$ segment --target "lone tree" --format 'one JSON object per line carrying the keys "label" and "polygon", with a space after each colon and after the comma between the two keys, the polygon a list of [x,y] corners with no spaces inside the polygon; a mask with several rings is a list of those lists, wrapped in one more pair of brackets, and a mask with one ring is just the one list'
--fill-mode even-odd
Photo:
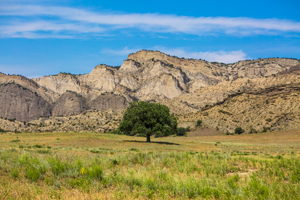
{"label": "lone tree", "polygon": [[197,122],[197,126],[200,126],[202,124],[202,120],[198,120]]}
{"label": "lone tree", "polygon": [[245,132],[241,127],[237,127],[236,129],[235,127],[235,134],[241,134]]}
{"label": "lone tree", "polygon": [[174,134],[176,134],[177,128],[177,120],[175,116],[170,115],[170,111],[168,107],[164,105],[157,103],[149,103],[141,101],[137,102],[131,102],[129,108],[128,106],[125,112],[124,111],[123,119],[119,126],[119,131],[126,132],[132,134],[138,134],[141,136],[147,136],[147,142],[150,142],[150,136],[155,134],[156,137],[167,136]]}

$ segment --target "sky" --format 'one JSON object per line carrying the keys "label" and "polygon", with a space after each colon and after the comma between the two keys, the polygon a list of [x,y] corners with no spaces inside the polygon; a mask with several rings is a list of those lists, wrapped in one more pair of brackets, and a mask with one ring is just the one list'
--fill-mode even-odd
{"label": "sky", "polygon": [[150,50],[158,50],[174,56],[227,63],[233,63],[241,60],[273,57],[300,58],[300,0],[287,0],[283,1],[275,0],[255,0],[247,1],[235,0],[231,1],[215,0],[192,0],[188,1],[166,0],[137,1],[133,0],[103,0],[99,1],[77,0],[0,0],[0,72],[7,74],[20,74],[30,78],[34,78],[66,72],[74,74],[87,74],[98,64],[106,64],[112,66],[120,66],[128,55],[143,49]]}

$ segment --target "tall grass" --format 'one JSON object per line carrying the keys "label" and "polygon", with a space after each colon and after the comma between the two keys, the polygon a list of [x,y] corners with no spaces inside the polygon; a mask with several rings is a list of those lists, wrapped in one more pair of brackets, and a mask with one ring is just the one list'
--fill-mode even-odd
{"label": "tall grass", "polygon": [[[300,158],[296,155],[277,156],[253,155],[242,152],[207,152],[164,152],[158,151],[150,152],[134,151],[130,150],[112,154],[93,153],[81,154],[54,150],[46,154],[41,154],[36,151],[29,151],[25,148],[16,150],[0,150],[0,176],[8,179],[23,181],[23,187],[27,184],[33,184],[35,188],[40,188],[24,198],[38,198],[41,193],[45,193],[47,197],[51,198],[46,189],[54,192],[58,190],[67,192],[75,189],[90,195],[103,191],[109,191],[114,195],[110,198],[144,198],[167,199],[171,198],[236,199],[297,199],[300,195]],[[13,193],[4,193],[15,183],[3,181],[0,184],[0,196],[5,195],[9,198],[13,198]]]}

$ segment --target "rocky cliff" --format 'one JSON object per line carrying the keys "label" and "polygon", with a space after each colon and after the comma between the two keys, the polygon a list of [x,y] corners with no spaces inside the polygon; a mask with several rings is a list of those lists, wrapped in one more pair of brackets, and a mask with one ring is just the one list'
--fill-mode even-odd
{"label": "rocky cliff", "polygon": [[2,118],[15,119],[19,121],[30,121],[38,118],[42,116],[51,116],[51,104],[46,101],[41,97],[37,94],[22,86],[14,83],[0,84],[0,115]]}
{"label": "rocky cliff", "polygon": [[[271,91],[267,88],[289,87],[293,84],[300,84],[299,69],[300,63],[297,59],[273,58],[241,61],[233,64],[211,63],[203,60],[187,59],[170,56],[161,52],[143,50],[128,56],[119,69],[104,65],[97,65],[89,74],[77,75],[65,73],[30,80],[22,76],[0,74],[1,93],[0,100],[1,107],[0,116],[11,119],[15,118],[20,121],[30,121],[41,116],[65,116],[83,113],[89,111],[124,110],[130,102],[139,100],[155,102],[160,102],[170,107],[171,111],[180,117],[181,121],[184,122],[182,115],[188,119],[187,115],[193,116],[200,112],[212,112],[214,119],[219,119],[222,113],[213,110],[213,108],[222,110],[220,102],[229,102],[228,97],[241,98],[245,96],[244,102],[250,94],[249,99],[260,96],[259,91]],[[212,127],[218,126],[222,131],[231,131],[236,124],[230,124],[229,121],[222,123],[202,118],[206,124]],[[234,108],[243,109],[238,106],[253,105],[247,101],[247,105],[242,103],[232,104]],[[189,118],[191,124],[198,116]],[[248,111],[252,117],[256,113]],[[259,130],[263,126],[254,126]],[[292,113],[292,109],[284,112]],[[291,89],[288,94],[292,95]],[[276,104],[281,102],[275,100]]]}

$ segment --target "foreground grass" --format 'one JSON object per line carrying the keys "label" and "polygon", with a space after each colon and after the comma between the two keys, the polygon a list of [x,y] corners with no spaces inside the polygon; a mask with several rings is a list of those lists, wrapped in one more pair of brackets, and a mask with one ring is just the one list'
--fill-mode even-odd
{"label": "foreground grass", "polygon": [[0,154],[0,199],[131,199],[143,199],[147,198],[160,199],[184,199],[188,198],[209,199],[298,199],[300,195],[300,170],[299,143],[294,142],[300,139],[299,132],[282,134],[283,133],[269,133],[269,140],[266,134],[258,135],[186,138],[172,137],[153,140],[157,142],[149,144],[141,142],[145,139],[114,135],[75,133],[2,135]]}

